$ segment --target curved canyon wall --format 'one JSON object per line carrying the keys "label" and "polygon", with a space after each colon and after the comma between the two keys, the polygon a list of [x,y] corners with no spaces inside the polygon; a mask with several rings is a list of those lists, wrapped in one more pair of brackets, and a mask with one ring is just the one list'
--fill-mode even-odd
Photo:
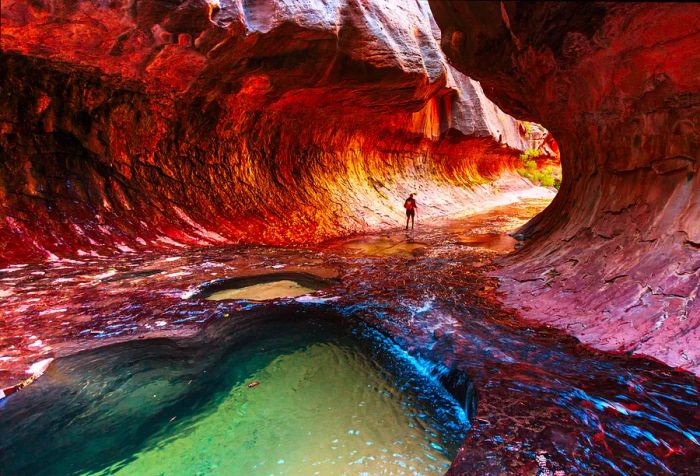
{"label": "curved canyon wall", "polygon": [[487,100],[479,84],[448,66],[439,45],[440,34],[426,2],[348,1],[201,1],[30,2],[11,0],[2,2],[2,91],[0,102],[0,242],[0,259],[9,262],[146,249],[228,243],[288,244],[318,241],[343,234],[399,225],[404,197],[417,191],[422,217],[459,211],[497,194],[490,184],[507,172],[499,187],[525,188],[527,184],[508,172],[517,166],[517,153],[530,146],[517,122]]}
{"label": "curved canyon wall", "polygon": [[696,373],[700,372],[700,301],[697,294],[700,281],[700,67],[700,4],[533,2],[452,2],[435,0],[430,5],[442,30],[442,47],[456,68],[480,81],[489,97],[507,112],[538,121],[552,132],[560,147],[563,175],[561,191],[549,208],[520,231],[532,240],[523,250],[510,258],[499,274],[507,303],[520,309],[525,316],[566,329],[584,342],[606,350],[648,355]]}

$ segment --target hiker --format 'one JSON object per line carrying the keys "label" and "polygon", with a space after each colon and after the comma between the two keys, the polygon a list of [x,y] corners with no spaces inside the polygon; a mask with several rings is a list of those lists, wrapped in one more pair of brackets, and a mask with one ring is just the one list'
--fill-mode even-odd
{"label": "hiker", "polygon": [[404,207],[406,210],[406,229],[408,231],[409,219],[411,223],[411,229],[415,228],[414,227],[415,216],[417,205],[415,199],[413,198],[414,194],[412,192],[409,197],[405,200]]}

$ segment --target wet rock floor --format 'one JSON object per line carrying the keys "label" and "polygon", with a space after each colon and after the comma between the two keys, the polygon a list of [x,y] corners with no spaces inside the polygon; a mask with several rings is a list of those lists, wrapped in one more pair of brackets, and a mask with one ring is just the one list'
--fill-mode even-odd
{"label": "wet rock floor", "polygon": [[[520,225],[547,205],[545,201],[530,200],[461,219],[418,221],[416,230],[348,238],[305,249],[238,246],[190,250],[168,254],[150,253],[11,266],[0,271],[0,295],[3,301],[0,322],[0,388],[9,388],[27,378],[31,364],[120,340],[162,336],[191,336],[213,320],[232,319],[290,305],[324,308],[343,315],[358,317],[380,329],[411,354],[465,371],[473,381],[479,398],[473,425],[450,470],[455,474],[535,474],[535,452],[548,450],[550,465],[560,465],[569,474],[695,474],[700,464],[700,386],[693,375],[676,372],[652,361],[596,353],[556,330],[525,321],[499,304],[496,281],[485,276],[494,267],[493,258],[511,250],[516,243],[503,233]],[[311,295],[260,302],[236,300],[212,301],[196,297],[202,286],[214,280],[273,273],[311,273],[336,283]]]}

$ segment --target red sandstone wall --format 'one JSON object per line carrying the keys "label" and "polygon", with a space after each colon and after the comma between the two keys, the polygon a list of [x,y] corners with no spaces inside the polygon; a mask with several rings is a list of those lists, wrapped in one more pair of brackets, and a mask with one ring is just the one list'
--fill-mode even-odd
{"label": "red sandstone wall", "polygon": [[63,256],[237,242],[279,244],[317,241],[342,234],[400,224],[403,197],[418,190],[423,216],[457,211],[480,195],[466,188],[490,182],[512,167],[518,150],[527,147],[515,122],[486,99],[479,85],[447,65],[439,46],[439,33],[425,1],[403,5],[384,1],[302,2],[263,1],[257,2],[113,2],[99,5],[88,1],[48,3],[9,0],[2,2],[2,89],[10,93],[0,96],[0,260],[14,262]]}
{"label": "red sandstone wall", "polygon": [[507,303],[522,310],[525,316],[561,327],[601,349],[650,355],[674,366],[700,372],[700,301],[697,296],[700,279],[700,66],[700,4],[521,2],[430,2],[443,33],[442,46],[456,67],[482,82],[485,92],[508,112],[540,122],[552,132],[560,146],[564,178],[561,191],[551,206],[521,231],[534,240],[508,261],[500,276]]}

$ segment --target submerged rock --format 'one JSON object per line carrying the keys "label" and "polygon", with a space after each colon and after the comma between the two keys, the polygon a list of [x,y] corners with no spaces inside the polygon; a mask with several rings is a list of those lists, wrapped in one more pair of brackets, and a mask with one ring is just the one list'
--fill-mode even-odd
{"label": "submerged rock", "polygon": [[216,301],[223,300],[237,300],[264,301],[279,298],[291,298],[306,295],[338,283],[334,280],[324,278],[306,273],[271,273],[265,274],[244,276],[224,279],[218,279],[201,287],[199,291],[191,295],[190,298],[212,300]]}

